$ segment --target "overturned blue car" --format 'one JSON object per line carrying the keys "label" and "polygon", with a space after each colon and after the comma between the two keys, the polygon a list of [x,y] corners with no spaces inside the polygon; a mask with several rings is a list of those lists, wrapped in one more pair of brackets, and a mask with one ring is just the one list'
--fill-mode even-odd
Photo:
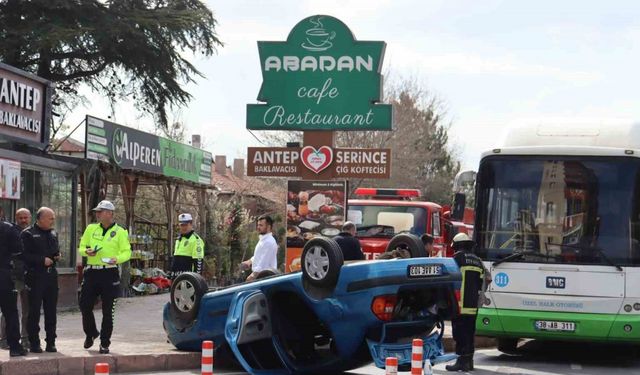
{"label": "overturned blue car", "polygon": [[301,259],[302,272],[272,276],[218,290],[208,289],[203,278],[194,273],[185,273],[175,279],[171,289],[171,299],[164,309],[163,325],[171,343],[181,350],[199,351],[203,340],[213,340],[220,354],[229,352],[250,374],[282,374],[335,373],[360,367],[372,361],[383,369],[385,357],[398,356],[400,371],[409,369],[411,361],[411,343],[413,338],[423,338],[425,356],[434,364],[449,360],[456,356],[445,354],[442,343],[444,320],[457,313],[455,291],[460,285],[461,277],[458,267],[451,258],[420,258],[367,261],[344,264],[340,248],[332,239],[315,237],[305,245]]}

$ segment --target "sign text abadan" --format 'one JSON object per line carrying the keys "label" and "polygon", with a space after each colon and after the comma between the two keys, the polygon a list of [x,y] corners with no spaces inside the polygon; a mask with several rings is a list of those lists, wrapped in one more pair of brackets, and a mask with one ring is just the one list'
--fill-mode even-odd
{"label": "sign text abadan", "polygon": [[308,169],[314,172],[321,178],[390,178],[391,149],[331,148],[327,146],[316,148],[308,146],[302,148],[296,147],[284,147],[280,148],[266,147],[248,147],[248,166],[247,175],[252,176],[285,177],[300,177],[303,169]]}

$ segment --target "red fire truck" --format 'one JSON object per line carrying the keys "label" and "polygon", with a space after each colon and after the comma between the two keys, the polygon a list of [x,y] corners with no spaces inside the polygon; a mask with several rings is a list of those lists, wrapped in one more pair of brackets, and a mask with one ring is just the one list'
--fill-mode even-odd
{"label": "red fire truck", "polygon": [[[359,199],[349,199],[347,219],[355,223],[357,227],[357,235],[359,239],[366,259],[375,259],[381,254],[389,249],[395,249],[397,244],[410,242],[409,249],[413,256],[452,256],[453,252],[450,246],[451,240],[455,234],[462,232],[472,236],[474,215],[472,209],[464,207],[464,196],[458,195],[456,200],[455,215],[452,215],[451,206],[419,200],[421,195],[419,190],[413,189],[397,189],[357,188],[354,193]],[[417,238],[426,233],[434,237],[434,250],[432,254],[425,254],[421,243],[417,243]],[[406,236],[411,233],[415,236]]]}

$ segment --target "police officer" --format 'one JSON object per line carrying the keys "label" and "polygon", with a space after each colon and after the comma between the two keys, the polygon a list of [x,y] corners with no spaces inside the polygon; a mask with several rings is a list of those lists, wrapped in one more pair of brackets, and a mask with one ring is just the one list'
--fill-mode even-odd
{"label": "police officer", "polygon": [[454,259],[459,266],[463,282],[460,293],[459,308],[459,314],[452,321],[453,337],[456,343],[456,352],[459,356],[455,364],[446,366],[446,371],[473,371],[473,365],[474,344],[475,332],[475,325],[479,301],[479,294],[482,288],[485,277],[486,271],[482,263],[481,259],[472,253],[473,247],[473,241],[464,233],[459,233],[453,238],[452,247],[456,251],[454,254]]}
{"label": "police officer", "polygon": [[188,213],[183,213],[178,216],[180,234],[176,240],[171,271],[173,279],[181,273],[186,272],[191,272],[202,273],[203,268],[204,246],[204,241],[193,231],[193,221],[192,216]]}
{"label": "police officer", "polygon": [[55,342],[56,336],[56,312],[58,296],[58,280],[56,266],[57,262],[60,258],[60,250],[57,235],[53,227],[55,220],[55,213],[51,208],[41,207],[36,214],[36,223],[22,231],[21,238],[27,271],[25,279],[29,292],[29,309],[27,330],[30,344],[30,351],[34,353],[42,353],[39,336],[40,311],[42,306],[44,312],[46,352],[56,352]]}
{"label": "police officer", "polygon": [[11,256],[15,259],[23,259],[22,250],[22,246],[19,237],[19,233],[9,222],[0,221],[0,309],[6,320],[7,339],[10,351],[10,356],[25,356],[27,352],[20,343],[20,330],[17,307],[17,298],[14,283],[11,277]]}
{"label": "police officer", "polygon": [[[99,353],[104,354],[109,353],[110,341],[113,329],[113,317],[120,284],[119,278],[118,265],[128,261],[131,256],[131,247],[126,229],[115,223],[114,218],[115,206],[109,201],[103,200],[93,209],[99,222],[88,225],[82,236],[79,247],[79,254],[87,259],[87,265],[84,271],[79,304],[81,308],[83,329],[86,336],[83,348],[88,349],[93,345],[95,339],[100,337],[100,344]],[[101,332],[97,330],[93,309],[96,299],[100,295],[102,302],[102,317]]]}
{"label": "police officer", "polygon": [[[18,300],[20,319],[22,343],[26,349],[28,346],[27,321],[29,308],[28,295],[28,291],[25,285],[25,266],[23,261],[18,259],[13,259],[12,275],[17,293]],[[14,227],[19,233],[30,225],[32,217],[31,212],[25,208],[19,208],[15,213],[15,220]],[[0,348],[5,349],[9,349],[6,338],[6,322],[3,315],[0,321]]]}

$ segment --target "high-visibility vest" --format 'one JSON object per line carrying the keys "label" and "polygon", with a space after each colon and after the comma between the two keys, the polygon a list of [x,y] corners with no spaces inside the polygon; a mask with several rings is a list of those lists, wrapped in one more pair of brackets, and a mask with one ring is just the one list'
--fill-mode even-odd
{"label": "high-visibility vest", "polygon": [[[78,250],[80,255],[87,258],[87,265],[109,265],[101,260],[104,258],[117,258],[117,264],[124,263],[130,259],[131,255],[131,247],[128,236],[128,231],[123,227],[115,223],[106,230],[98,223],[94,223],[87,226],[82,236]],[[87,256],[87,247],[98,251],[95,256]]]}
{"label": "high-visibility vest", "polygon": [[204,256],[204,242],[194,231],[189,237],[181,236],[176,240],[175,245],[174,252],[174,256],[186,256],[190,257],[194,259],[202,259]]}

